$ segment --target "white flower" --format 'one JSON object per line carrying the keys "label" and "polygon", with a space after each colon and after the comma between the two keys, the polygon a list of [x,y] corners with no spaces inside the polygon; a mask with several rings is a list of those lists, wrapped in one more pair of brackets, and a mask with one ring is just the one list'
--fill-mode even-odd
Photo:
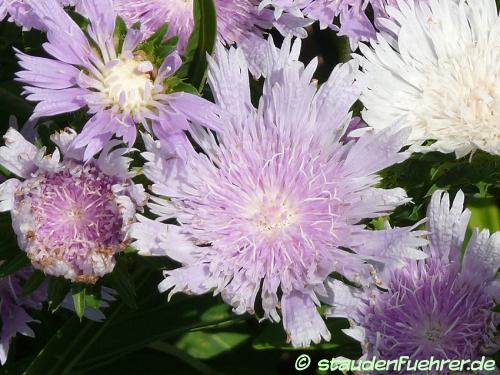
{"label": "white flower", "polygon": [[[413,150],[421,152],[436,151],[455,154],[459,158],[479,149],[500,156],[500,20],[494,0],[432,0],[427,4],[398,0],[399,9],[389,7],[388,12],[392,20],[385,23],[390,33],[379,34],[369,47],[365,45],[359,46],[365,58],[359,57],[363,70],[370,80],[368,86],[361,99],[366,108],[362,116],[368,125],[376,129],[391,126],[401,118],[414,130],[409,140],[413,145]],[[430,145],[422,143],[428,140],[436,141]]]}

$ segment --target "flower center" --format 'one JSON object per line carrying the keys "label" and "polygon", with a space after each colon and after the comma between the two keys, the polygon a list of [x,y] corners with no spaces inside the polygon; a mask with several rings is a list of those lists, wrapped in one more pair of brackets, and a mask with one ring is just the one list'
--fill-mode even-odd
{"label": "flower center", "polygon": [[105,93],[109,98],[111,106],[117,105],[123,112],[133,112],[147,107],[152,101],[152,93],[154,84],[151,78],[151,74],[154,68],[150,61],[142,61],[137,58],[123,58],[111,61],[108,65],[108,70],[104,77],[103,82],[105,89]]}
{"label": "flower center", "polygon": [[429,322],[424,329],[423,338],[425,340],[433,346],[440,343],[442,338],[442,334],[443,334],[441,327],[438,323],[434,322]]}
{"label": "flower center", "polygon": [[500,57],[500,48],[490,48],[486,49],[479,46],[472,46],[462,53],[446,60],[439,61],[438,65],[429,70],[426,81],[422,87],[422,100],[415,106],[414,114],[425,128],[428,137],[436,140],[445,139],[449,141],[461,141],[472,142],[475,146],[489,151],[487,144],[498,144],[500,140],[500,131],[498,125],[500,121],[500,88],[497,83],[500,78],[500,70],[498,64]]}
{"label": "flower center", "polygon": [[253,215],[252,219],[260,232],[267,235],[270,235],[278,233],[290,226],[294,221],[296,215],[286,202],[281,202],[275,199],[270,199],[264,198],[262,202]]}

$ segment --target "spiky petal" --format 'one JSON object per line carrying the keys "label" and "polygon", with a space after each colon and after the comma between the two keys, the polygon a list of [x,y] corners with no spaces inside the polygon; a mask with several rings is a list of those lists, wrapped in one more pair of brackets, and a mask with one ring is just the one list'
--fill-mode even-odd
{"label": "spiky petal", "polygon": [[387,272],[386,291],[371,289],[364,292],[338,283],[331,283],[329,290],[333,300],[345,308],[341,309],[332,308],[329,314],[335,316],[350,317],[353,327],[345,332],[362,342],[365,357],[376,355],[383,359],[394,359],[406,355],[414,359],[479,359],[483,356],[492,353],[500,347],[500,341],[495,337],[496,327],[500,322],[500,315],[491,311],[500,296],[500,285],[495,275],[500,264],[500,231],[490,235],[487,229],[481,232],[474,230],[462,260],[461,251],[470,214],[468,210],[463,210],[464,194],[459,190],[451,207],[448,194],[437,190],[433,195],[428,210],[429,245],[422,249],[429,256],[426,260],[407,262],[401,266],[392,268]]}
{"label": "spiky petal", "polygon": [[89,21],[87,33],[83,32],[55,0],[29,0],[30,5],[46,26],[48,42],[42,46],[52,58],[31,56],[18,51],[17,56],[23,69],[16,73],[17,80],[25,84],[24,88],[28,100],[38,102],[33,113],[34,118],[72,112],[86,107],[91,117],[75,140],[75,148],[86,147],[85,160],[89,159],[104,147],[113,136],[120,138],[131,147],[136,139],[138,125],[164,139],[182,139],[183,131],[188,127],[188,118],[194,116],[199,121],[207,118],[215,126],[217,117],[210,103],[194,95],[182,92],[169,93],[170,88],[165,85],[165,80],[174,74],[181,65],[181,60],[176,51],[168,55],[160,66],[155,66],[136,49],[143,38],[142,33],[134,29],[129,30],[119,49],[118,42],[114,35],[116,14],[111,0],[81,0],[79,8]]}
{"label": "spiky petal", "polygon": [[[415,151],[421,152],[436,151],[455,154],[458,159],[479,149],[491,154],[500,155],[500,88],[500,49],[497,42],[500,36],[500,19],[494,0],[477,0],[464,1],[432,0],[426,5],[400,1],[400,9],[392,8],[388,10],[395,21],[385,23],[392,33],[377,35],[377,41],[371,42],[371,48],[361,44],[360,49],[364,56],[359,58],[369,83],[361,98],[365,108],[363,118],[367,124],[377,130],[390,126],[402,118],[412,131],[409,141]],[[422,144],[427,140],[435,142]]]}
{"label": "spiky petal", "polygon": [[[276,22],[272,10],[259,8],[259,0],[215,0],[214,4],[216,8],[218,39],[228,45],[238,44],[243,50],[250,64],[250,69],[254,75],[260,75],[263,68],[263,56],[265,52],[265,36],[270,28],[276,27],[284,36],[290,33],[304,38],[307,34],[304,29],[310,22],[301,16],[285,14]],[[117,11],[129,25],[139,22],[145,35],[150,35],[166,22],[170,23],[167,37],[179,36],[179,51],[182,55],[185,52],[188,40],[194,28],[193,11],[193,0],[113,0]]]}
{"label": "spiky petal", "polygon": [[16,273],[0,279],[0,316],[2,324],[0,332],[0,362],[2,365],[6,362],[9,350],[11,340],[18,334],[33,337],[34,333],[27,323],[36,321],[28,314],[27,309],[42,309],[42,303],[46,296],[45,289],[40,289],[24,297],[21,293],[23,284],[29,278],[32,273],[32,268],[29,267]]}
{"label": "spiky petal", "polygon": [[[206,154],[199,154],[191,147],[181,159],[160,142],[156,142],[146,135],[145,174],[153,182],[154,202],[150,207],[160,221],[176,218],[181,225],[177,226],[142,218],[132,229],[136,247],[145,255],[167,255],[181,263],[181,267],[167,271],[159,290],[202,294],[214,289],[237,313],[254,312],[256,298],[260,294],[265,318],[280,321],[279,308],[290,342],[295,346],[306,346],[331,337],[317,309],[328,275],[336,271],[355,281],[368,284],[376,281],[376,269],[365,261],[370,258],[382,262],[395,258],[421,256],[413,247],[421,242],[407,229],[388,229],[375,235],[359,223],[365,218],[378,217],[408,200],[402,189],[385,190],[374,187],[380,178],[376,174],[379,170],[406,159],[407,155],[399,151],[408,133],[403,129],[376,135],[368,134],[346,145],[340,142],[352,116],[349,110],[362,89],[362,83],[356,79],[357,65],[353,62],[336,67],[329,80],[320,89],[312,79],[317,63],[316,59],[306,67],[296,59],[301,49],[299,40],[291,49],[291,40],[287,37],[280,51],[269,41],[266,57],[271,68],[265,74],[264,93],[258,108],[254,108],[250,99],[247,63],[241,50],[218,47],[216,60],[210,59],[209,81],[218,104],[224,111],[225,127],[215,135],[196,126],[190,128],[191,135]],[[407,240],[407,246],[392,247],[395,238]]]}

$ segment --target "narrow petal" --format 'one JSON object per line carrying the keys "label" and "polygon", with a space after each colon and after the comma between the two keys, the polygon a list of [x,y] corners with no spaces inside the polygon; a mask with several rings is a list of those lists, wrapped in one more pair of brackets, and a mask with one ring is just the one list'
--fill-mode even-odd
{"label": "narrow petal", "polygon": [[461,249],[467,227],[472,213],[468,210],[464,210],[464,195],[462,191],[458,191],[450,209],[450,203],[449,194],[442,191],[436,191],[432,196],[427,212],[427,216],[429,219],[428,228],[430,232],[430,242],[429,251],[433,258],[442,259],[449,261],[458,261],[461,256]]}
{"label": "narrow petal", "polygon": [[5,146],[0,147],[0,164],[18,176],[24,178],[30,177],[32,172],[36,169],[34,159],[37,153],[36,147],[32,144],[26,141],[20,133],[12,128],[10,128],[4,136]]}
{"label": "narrow petal", "polygon": [[3,212],[12,210],[14,206],[15,196],[15,192],[17,188],[21,182],[16,179],[10,179],[0,184],[0,212]]}
{"label": "narrow petal", "polygon": [[282,306],[283,324],[288,336],[288,339],[294,347],[306,347],[313,343],[318,344],[322,338],[329,342],[331,335],[326,326],[325,322],[318,312],[315,304],[309,294],[296,291],[289,294],[283,295],[281,302]]}

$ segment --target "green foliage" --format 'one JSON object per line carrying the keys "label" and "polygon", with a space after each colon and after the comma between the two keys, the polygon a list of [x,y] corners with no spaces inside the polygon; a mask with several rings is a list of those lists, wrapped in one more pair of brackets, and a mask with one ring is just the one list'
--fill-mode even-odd
{"label": "green foliage", "polygon": [[117,263],[114,270],[108,277],[110,279],[110,283],[113,289],[117,291],[121,300],[129,307],[133,309],[137,308],[135,287],[126,266],[124,256],[118,256]]}
{"label": "green foliage", "polygon": [[190,332],[182,336],[176,344],[177,348],[185,352],[191,356],[198,359],[209,359],[217,356],[226,351],[232,350],[237,346],[242,343],[250,337],[250,333],[228,332],[221,332],[209,333],[198,331]]}
{"label": "green foliage", "polygon": [[117,51],[122,51],[123,43],[127,33],[127,27],[124,21],[119,15],[116,19],[114,37],[116,41],[117,45]]}
{"label": "green foliage", "polygon": [[469,228],[487,229],[492,233],[500,230],[500,211],[497,200],[493,197],[489,198],[474,198],[469,199],[466,206],[471,211],[472,215],[469,224]]}
{"label": "green foliage", "polygon": [[468,196],[483,198],[500,197],[500,161],[498,157],[478,151],[470,159],[464,158],[456,160],[455,156],[438,153],[415,154],[409,159],[401,164],[390,167],[381,174],[385,178],[381,183],[381,187],[390,188],[403,187],[414,203],[398,208],[391,218],[392,223],[398,225],[406,225],[414,222],[424,217],[427,205],[433,192],[439,189],[450,191],[453,196],[460,189]]}
{"label": "green foliage", "polygon": [[206,55],[212,53],[215,45],[217,34],[217,20],[215,6],[213,0],[194,0],[194,30],[189,40],[186,52],[184,58],[184,63],[179,72],[178,76],[182,78],[187,78],[196,89],[201,92],[205,83],[205,79],[207,68],[207,62]]}
{"label": "green foliage", "polygon": [[142,51],[145,55],[146,59],[152,62],[156,66],[161,66],[164,60],[168,55],[174,51],[177,44],[178,38],[176,37],[165,40],[165,37],[168,31],[168,24],[165,24],[157,30],[153,35],[143,42],[138,46],[138,51]]}
{"label": "green foliage", "polygon": [[32,293],[38,289],[43,283],[45,281],[45,277],[44,273],[38,270],[35,270],[30,277],[23,286],[22,289],[22,296],[26,296]]}
{"label": "green foliage", "polygon": [[62,278],[52,277],[48,277],[48,297],[47,299],[48,303],[48,307],[51,312],[55,312],[63,301],[66,295],[70,292],[71,286],[70,282]]}
{"label": "green foliage", "polygon": [[30,263],[24,252],[19,252],[16,255],[4,261],[0,266],[0,278],[6,277],[24,268],[30,264]]}
{"label": "green foliage", "polygon": [[86,289],[84,285],[78,284],[74,284],[73,286],[72,284],[71,292],[73,300],[75,311],[75,312],[80,320],[81,321],[83,317],[85,311],[86,305]]}

